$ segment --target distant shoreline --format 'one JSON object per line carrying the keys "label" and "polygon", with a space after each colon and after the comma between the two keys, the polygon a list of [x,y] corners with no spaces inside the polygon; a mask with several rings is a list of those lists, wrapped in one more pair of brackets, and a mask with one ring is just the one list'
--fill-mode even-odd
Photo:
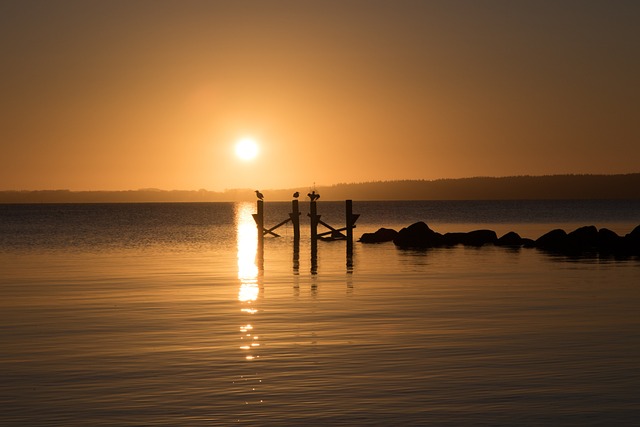
{"label": "distant shoreline", "polygon": [[[315,190],[321,194],[321,201],[342,200],[348,199],[373,201],[432,200],[629,200],[640,199],[640,173],[609,175],[560,175],[462,178],[458,179],[384,181],[319,186]],[[119,191],[91,191],[45,190],[22,191],[14,190],[0,191],[0,204],[77,203],[142,203],[165,202],[231,202],[255,200],[254,189],[235,189],[218,192],[203,190],[177,190],[142,189]],[[306,194],[306,188],[286,189],[261,189],[268,201],[290,201],[295,190]]]}

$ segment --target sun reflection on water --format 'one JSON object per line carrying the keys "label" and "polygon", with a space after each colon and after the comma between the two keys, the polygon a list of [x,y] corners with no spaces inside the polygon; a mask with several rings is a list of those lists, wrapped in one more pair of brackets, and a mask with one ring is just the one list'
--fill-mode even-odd
{"label": "sun reflection on water", "polygon": [[256,300],[259,292],[258,277],[259,270],[256,262],[257,248],[257,228],[252,216],[253,208],[251,204],[246,203],[236,205],[237,254],[238,264],[238,277],[241,283],[238,299],[242,302],[252,301]]}
{"label": "sun reflection on water", "polygon": [[[240,344],[239,348],[243,353],[244,360],[252,362],[259,360],[260,356],[257,352],[260,347],[259,336],[255,334],[256,315],[258,311],[256,304],[260,295],[260,286],[261,272],[257,262],[258,249],[257,228],[252,215],[255,207],[249,203],[241,203],[236,205],[235,212],[235,217],[237,236],[238,277],[240,284],[237,298],[241,306],[240,311],[250,317],[240,327]],[[263,399],[259,397],[257,387],[262,381],[256,372],[241,374],[239,383],[248,386],[248,394],[244,396],[244,404],[257,403],[263,403]]]}

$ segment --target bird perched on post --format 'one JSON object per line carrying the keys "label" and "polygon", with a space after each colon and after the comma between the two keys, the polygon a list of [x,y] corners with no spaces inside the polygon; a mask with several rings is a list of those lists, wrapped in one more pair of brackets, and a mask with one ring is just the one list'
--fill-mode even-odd
{"label": "bird perched on post", "polygon": [[293,193],[293,197],[297,199],[299,196],[299,192],[297,191]]}
{"label": "bird perched on post", "polygon": [[317,199],[321,196],[313,190],[312,192],[307,195],[311,200],[312,201],[318,200]]}
{"label": "bird perched on post", "polygon": [[264,196],[260,191],[256,190],[255,191],[256,195],[258,199],[263,200]]}

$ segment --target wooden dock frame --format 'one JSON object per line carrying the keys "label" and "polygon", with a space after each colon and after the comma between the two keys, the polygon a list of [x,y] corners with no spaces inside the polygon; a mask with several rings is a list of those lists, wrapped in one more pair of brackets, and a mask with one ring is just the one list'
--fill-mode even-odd
{"label": "wooden dock frame", "polygon": [[[314,275],[317,271],[317,240],[325,236],[336,233],[341,234],[342,231],[346,231],[346,248],[347,268],[348,272],[352,272],[353,266],[353,230],[356,226],[356,222],[360,215],[358,214],[353,214],[353,201],[349,199],[345,201],[345,227],[339,228],[335,228],[321,220],[321,215],[317,215],[317,207],[315,199],[310,202],[310,213],[307,215],[310,217],[311,233],[311,270]],[[319,233],[317,228],[319,224],[330,230]]]}
{"label": "wooden dock frame", "polygon": [[291,221],[293,225],[294,236],[294,240],[299,242],[300,236],[300,214],[298,200],[294,199],[292,202],[292,212],[290,213],[288,218],[268,229],[264,225],[264,204],[263,200],[257,200],[257,214],[252,214],[258,230],[258,249],[263,248],[264,244],[264,236],[268,234],[272,235],[274,237],[282,237],[273,231]]}
{"label": "wooden dock frame", "polygon": [[[341,233],[342,231],[346,231],[346,237],[347,243],[353,243],[353,228],[357,228],[355,224],[360,215],[352,213],[353,205],[352,200],[345,200],[345,227],[335,228],[320,219],[322,215],[317,215],[317,210],[316,201],[310,202],[310,211],[309,216],[311,220],[311,236],[312,240],[320,238],[335,233]],[[318,233],[316,228],[320,224],[327,228],[329,231]]]}
{"label": "wooden dock frame", "polygon": [[[356,222],[360,215],[352,213],[353,203],[350,199],[345,201],[345,227],[335,228],[320,219],[322,216],[317,214],[317,205],[316,200],[310,200],[310,211],[308,215],[310,217],[311,257],[311,274],[317,274],[317,241],[324,236],[345,231],[347,267],[347,272],[352,272],[353,264],[353,230],[356,226]],[[281,236],[273,231],[291,221],[293,225],[294,237],[293,262],[294,273],[299,270],[300,219],[299,202],[297,199],[292,200],[292,210],[289,214],[289,218],[282,221],[274,226],[267,229],[264,225],[264,203],[261,199],[257,201],[257,213],[252,215],[256,223],[258,234],[258,255],[261,269],[264,252],[264,235],[271,235],[276,238]],[[329,231],[318,233],[318,224],[326,227]]]}

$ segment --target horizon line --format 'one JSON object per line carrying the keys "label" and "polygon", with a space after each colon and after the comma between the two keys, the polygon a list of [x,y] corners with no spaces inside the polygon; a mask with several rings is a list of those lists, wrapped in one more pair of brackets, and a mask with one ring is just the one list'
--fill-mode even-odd
{"label": "horizon line", "polygon": [[[532,178],[569,177],[602,177],[621,176],[638,175],[640,172],[628,172],[626,173],[567,173],[532,175],[528,174],[518,175],[494,176],[485,176],[481,175],[475,176],[452,178],[438,178],[434,179],[414,178],[383,180],[357,181],[355,182],[340,182],[332,184],[322,184],[312,186],[318,188],[328,188],[349,185],[376,184],[383,183],[429,182],[451,181],[479,179],[499,179]],[[205,188],[193,189],[165,189],[153,187],[144,187],[136,189],[78,189],[60,188],[38,189],[1,189],[0,192],[99,192],[194,192],[225,193],[249,190],[254,191],[251,187],[226,188],[223,190],[210,190]],[[311,186],[290,186],[292,187],[271,188],[267,188],[260,191],[282,191],[299,188],[311,188]]]}

